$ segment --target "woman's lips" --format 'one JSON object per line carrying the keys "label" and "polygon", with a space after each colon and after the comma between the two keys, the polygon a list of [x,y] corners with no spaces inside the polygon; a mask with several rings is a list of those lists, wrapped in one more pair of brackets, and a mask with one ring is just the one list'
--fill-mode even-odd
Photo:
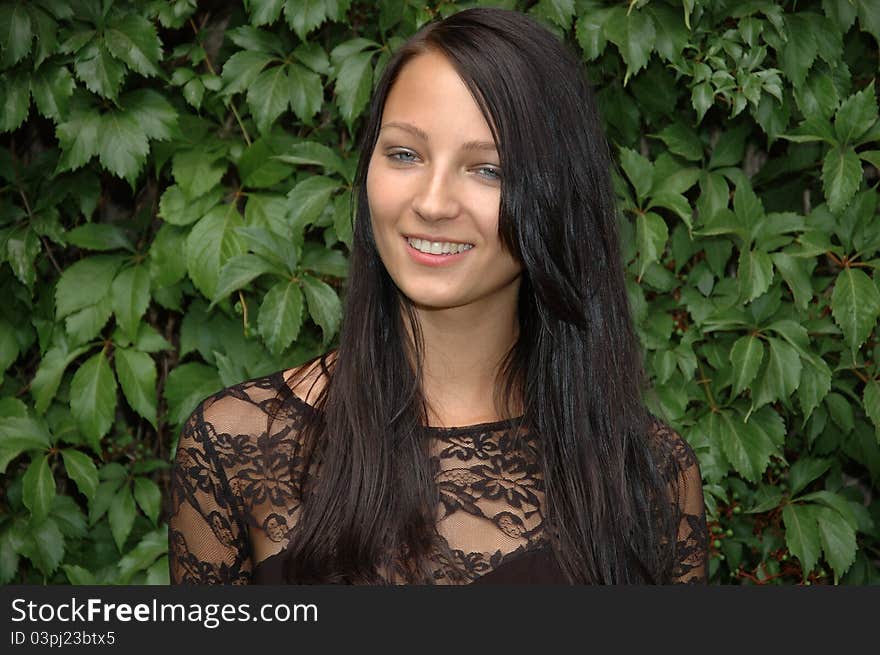
{"label": "woman's lips", "polygon": [[415,262],[422,264],[432,266],[447,266],[459,261],[474,249],[473,248],[454,254],[439,255],[424,253],[418,250],[411,245],[407,237],[403,237],[407,251]]}

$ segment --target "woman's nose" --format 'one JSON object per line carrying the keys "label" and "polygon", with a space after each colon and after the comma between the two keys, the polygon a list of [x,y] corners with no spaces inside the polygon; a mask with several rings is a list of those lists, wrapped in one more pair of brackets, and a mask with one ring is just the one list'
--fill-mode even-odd
{"label": "woman's nose", "polygon": [[457,196],[456,185],[453,174],[440,167],[427,168],[413,199],[413,209],[424,219],[429,221],[446,219],[456,216],[460,210],[460,204]]}

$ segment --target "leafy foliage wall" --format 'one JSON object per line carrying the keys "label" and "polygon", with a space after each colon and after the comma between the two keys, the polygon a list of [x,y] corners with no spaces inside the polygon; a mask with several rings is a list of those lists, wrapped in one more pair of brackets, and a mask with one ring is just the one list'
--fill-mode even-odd
{"label": "leafy foliage wall", "polygon": [[[300,363],[334,344],[346,276],[356,139],[373,81],[393,51],[424,22],[474,3],[334,0],[157,1],[91,0],[0,0],[0,383],[0,583],[166,583],[167,569],[163,497],[179,426],[198,402],[221,387]],[[616,180],[631,295],[652,381],[651,408],[687,438],[700,456],[712,537],[711,580],[717,583],[876,583],[880,553],[880,384],[877,190],[880,128],[876,91],[880,14],[872,0],[740,1],[711,0],[539,1],[501,3],[538,17],[584,56],[619,163]]]}

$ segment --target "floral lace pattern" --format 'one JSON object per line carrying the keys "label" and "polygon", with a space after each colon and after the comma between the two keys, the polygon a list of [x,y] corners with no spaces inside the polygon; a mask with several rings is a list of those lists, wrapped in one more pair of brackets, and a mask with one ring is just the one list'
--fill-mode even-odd
{"label": "floral lace pattern", "polygon": [[[249,584],[255,582],[262,566],[281,557],[299,513],[303,462],[296,437],[302,412],[316,410],[291,392],[281,371],[224,389],[203,401],[183,426],[173,470],[169,532],[171,581],[178,584]],[[432,558],[435,584],[468,584],[527,553],[546,545],[542,534],[544,489],[541,476],[536,436],[510,419],[461,428],[424,428],[432,440],[431,463],[440,498],[437,513],[437,531],[455,558],[454,566],[439,550]],[[672,494],[681,512],[675,577],[676,582],[705,582],[707,533],[698,465],[692,450],[681,437],[658,420],[654,431],[679,475]],[[266,431],[268,415],[274,416],[271,435]]]}

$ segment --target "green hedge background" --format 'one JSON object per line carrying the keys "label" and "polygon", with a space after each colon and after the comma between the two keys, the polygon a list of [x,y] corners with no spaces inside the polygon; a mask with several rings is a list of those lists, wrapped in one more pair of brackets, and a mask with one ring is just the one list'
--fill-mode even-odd
{"label": "green hedge background", "polygon": [[[334,0],[156,1],[86,0],[0,0],[0,481],[0,583],[163,584],[168,582],[165,503],[169,466],[181,424],[199,401],[224,386],[300,363],[335,345],[347,268],[354,147],[372,85],[392,52],[425,21],[480,3]],[[700,456],[711,535],[710,581],[725,584],[868,584],[880,580],[880,400],[878,171],[880,127],[876,90],[880,14],[873,0],[739,1],[712,0],[534,1],[491,2],[534,15],[583,54],[619,164],[616,175],[630,291],[652,384],[651,409],[684,435]]]}

